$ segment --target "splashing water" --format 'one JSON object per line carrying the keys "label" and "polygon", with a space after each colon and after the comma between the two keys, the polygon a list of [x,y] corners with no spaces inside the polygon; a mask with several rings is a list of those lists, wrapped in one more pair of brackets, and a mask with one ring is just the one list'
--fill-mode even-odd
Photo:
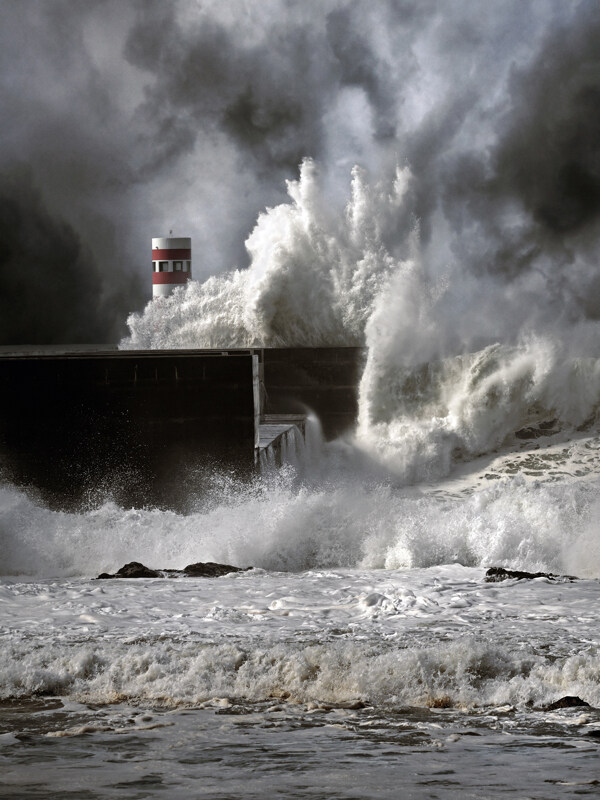
{"label": "splashing water", "polygon": [[389,250],[385,243],[399,217],[411,216],[403,204],[411,181],[409,169],[398,169],[391,185],[374,190],[369,186],[365,173],[356,167],[352,172],[351,199],[340,214],[330,208],[321,189],[319,172],[313,161],[306,159],[301,166],[299,180],[286,182],[291,202],[268,210],[260,216],[245,245],[251,258],[249,268],[209,279],[203,284],[193,283],[158,303],[150,303],[142,315],[134,314],[127,319],[132,334],[120,344],[122,348],[144,348],[280,346],[332,346],[364,343],[365,325],[376,299],[400,264],[397,253]]}
{"label": "splashing water", "polygon": [[425,262],[413,213],[415,188],[409,169],[397,169],[392,179],[370,185],[363,170],[353,169],[350,200],[342,211],[327,201],[326,185],[314,162],[304,160],[298,181],[286,184],[291,201],[262,213],[246,244],[250,259],[250,268],[189,285],[128,318],[131,334],[120,346],[126,348],[368,345],[368,359],[361,383],[356,446],[407,483],[447,476],[457,461],[472,458],[513,442],[515,433],[530,426],[549,425],[571,431],[595,418],[600,395],[599,324],[590,321],[562,319],[551,304],[531,303],[538,276],[504,284],[472,275],[455,266],[450,275]]}

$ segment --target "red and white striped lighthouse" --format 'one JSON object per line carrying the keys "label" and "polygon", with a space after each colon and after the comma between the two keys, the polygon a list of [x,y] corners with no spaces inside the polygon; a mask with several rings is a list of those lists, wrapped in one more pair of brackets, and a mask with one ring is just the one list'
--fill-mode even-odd
{"label": "red and white striped lighthouse", "polygon": [[185,284],[192,277],[191,242],[191,238],[187,237],[152,238],[153,290],[153,298],[168,296],[175,287]]}

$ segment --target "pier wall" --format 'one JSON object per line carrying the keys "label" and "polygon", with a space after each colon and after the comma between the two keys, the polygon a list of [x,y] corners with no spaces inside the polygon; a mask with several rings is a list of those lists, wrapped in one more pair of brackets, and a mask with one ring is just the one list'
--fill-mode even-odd
{"label": "pier wall", "polygon": [[99,493],[113,495],[118,502],[137,505],[155,504],[180,507],[180,500],[189,496],[189,487],[200,480],[200,472],[217,464],[225,468],[252,471],[258,436],[258,357],[249,351],[226,354],[184,351],[0,356],[0,466],[12,481],[34,487],[48,501],[57,498],[78,503]]}
{"label": "pier wall", "polygon": [[358,387],[366,356],[366,348],[354,347],[332,347],[328,348],[270,348],[263,351],[263,363],[265,394],[265,411],[269,414],[314,412],[319,418],[325,439],[336,438],[350,430],[356,422],[358,411]]}
{"label": "pier wall", "polygon": [[0,471],[16,484],[32,487],[47,502],[63,507],[108,495],[124,505],[155,505],[185,510],[197,494],[212,490],[218,469],[239,475],[251,475],[257,458],[260,419],[268,415],[317,413],[326,438],[331,439],[349,430],[356,420],[358,386],[364,355],[362,348],[308,348],[148,351],[46,351],[42,348],[35,352],[0,353]]}

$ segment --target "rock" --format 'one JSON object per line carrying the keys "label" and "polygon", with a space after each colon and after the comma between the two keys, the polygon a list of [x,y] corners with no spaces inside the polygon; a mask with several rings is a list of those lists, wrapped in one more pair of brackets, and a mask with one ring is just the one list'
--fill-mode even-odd
{"label": "rock", "polygon": [[543,708],[545,711],[551,711],[564,708],[581,707],[591,707],[590,704],[583,700],[577,696],[565,696]]}
{"label": "rock", "polygon": [[200,562],[186,566],[183,570],[177,570],[171,569],[158,571],[147,567],[139,562],[130,562],[119,569],[116,574],[102,573],[96,579],[133,578],[187,577],[217,577],[235,572],[248,571],[252,567],[240,568],[232,565],[222,564],[211,562]]}
{"label": "rock", "polygon": [[532,579],[542,577],[554,577],[547,573],[532,573],[524,571],[507,570],[503,568],[493,567],[487,570],[485,577],[485,582],[499,582],[510,579]]}
{"label": "rock", "polygon": [[139,562],[130,562],[119,569],[116,574],[101,573],[97,579],[128,578],[157,578],[162,576],[158,571],[149,568]]}
{"label": "rock", "polygon": [[596,729],[588,731],[586,735],[595,739],[596,739],[600,740],[600,731],[599,729]]}
{"label": "rock", "polygon": [[184,567],[183,574],[188,577],[217,577],[234,572],[241,572],[251,568],[241,568],[230,565],[211,562],[198,562]]}
{"label": "rock", "polygon": [[499,582],[510,579],[526,579],[545,578],[563,580],[577,580],[574,576],[563,576],[550,573],[546,573],[542,572],[532,573],[524,571],[511,570],[507,570],[503,568],[493,567],[487,570],[485,577],[485,582]]}
{"label": "rock", "polygon": [[158,571],[149,568],[139,562],[130,562],[119,569],[116,573],[117,577],[126,578],[155,578],[162,577]]}

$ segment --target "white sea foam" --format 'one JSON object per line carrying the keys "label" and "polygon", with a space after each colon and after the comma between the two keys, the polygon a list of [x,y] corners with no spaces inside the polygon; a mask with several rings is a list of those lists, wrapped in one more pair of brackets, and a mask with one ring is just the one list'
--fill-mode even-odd
{"label": "white sea foam", "polygon": [[600,394],[600,360],[592,357],[573,357],[568,343],[560,343],[550,336],[529,336],[514,345],[491,345],[480,351],[441,360],[437,359],[417,364],[411,363],[411,350],[402,337],[395,338],[393,326],[383,327],[376,314],[368,329],[369,353],[360,388],[360,413],[357,437],[359,445],[410,481],[437,478],[449,474],[457,459],[471,459],[513,441],[514,434],[525,428],[543,425],[573,433],[578,426],[597,421]]}
{"label": "white sea foam", "polygon": [[52,512],[23,492],[5,484],[1,489],[0,530],[1,574],[40,576],[88,576],[115,569],[133,559],[157,568],[181,568],[188,563],[211,560],[276,570],[300,570],[343,566],[377,568],[420,567],[457,561],[467,565],[500,565],[600,577],[600,551],[597,545],[599,510],[596,494],[598,443],[593,437],[570,444],[515,452],[478,465],[478,470],[446,484],[433,484],[418,491],[398,488],[392,480],[355,470],[354,451],[331,447],[332,470],[304,476],[291,467],[246,485],[218,481],[212,494],[196,512],[185,515],[153,509],[123,509],[112,502],[78,513]]}
{"label": "white sea foam", "polygon": [[153,642],[117,647],[74,646],[68,650],[48,644],[43,655],[21,648],[8,650],[12,666],[0,665],[1,689],[10,697],[35,694],[66,695],[83,702],[139,701],[169,705],[203,703],[217,696],[256,702],[279,696],[297,702],[345,703],[360,700],[381,705],[430,705],[443,700],[456,706],[497,705],[508,703],[543,702],[560,694],[580,692],[596,702],[600,702],[597,684],[600,673],[599,658],[587,656],[545,669],[533,663],[530,655],[522,655],[467,639],[454,644],[416,650],[386,649],[382,654],[376,647],[350,643],[293,647],[280,645],[251,651],[240,645],[185,646]]}
{"label": "white sea foam", "polygon": [[171,705],[206,703],[218,697],[259,703],[273,697],[295,702],[346,703],[359,700],[381,706],[449,704],[453,706],[545,704],[565,694],[578,695],[593,705],[600,704],[600,661],[593,645],[580,646],[597,620],[595,581],[561,585],[544,580],[526,584],[484,584],[481,570],[455,566],[422,570],[377,572],[341,570],[290,575],[254,573],[214,580],[85,582],[3,583],[0,593],[6,611],[3,632],[5,644],[0,655],[0,697],[54,694],[85,702],[113,703],[123,701]]}
{"label": "white sea foam", "polygon": [[386,247],[386,239],[402,217],[410,217],[410,208],[404,209],[403,202],[411,180],[408,169],[398,169],[392,181],[375,189],[370,187],[363,171],[355,167],[352,177],[351,197],[345,209],[337,211],[328,204],[315,163],[309,159],[302,163],[299,180],[286,183],[291,202],[268,210],[260,216],[246,243],[250,259],[250,268],[211,278],[202,284],[193,282],[168,298],[148,304],[143,314],[132,314],[128,319],[131,335],[120,344],[122,348],[226,347],[257,345],[270,346],[286,345],[309,346],[359,344],[364,341],[364,328],[376,298],[409,251],[406,245]]}

